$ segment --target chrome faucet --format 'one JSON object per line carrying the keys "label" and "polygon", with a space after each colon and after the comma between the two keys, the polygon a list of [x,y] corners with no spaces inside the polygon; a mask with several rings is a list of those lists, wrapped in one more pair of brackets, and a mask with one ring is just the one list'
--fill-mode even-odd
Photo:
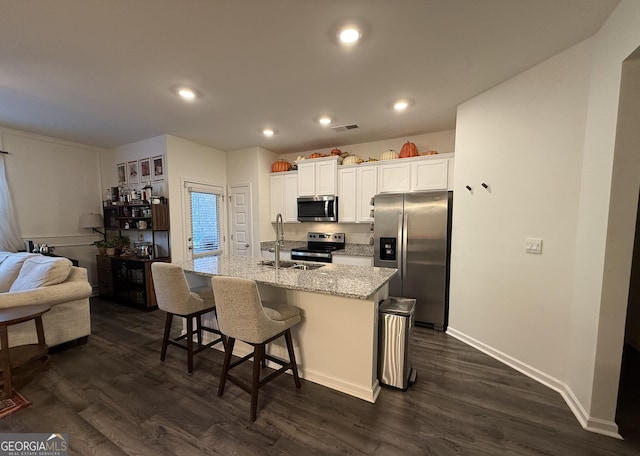
{"label": "chrome faucet", "polygon": [[277,213],[276,218],[276,230],[275,253],[275,270],[279,269],[280,263],[280,251],[281,247],[284,247],[284,230],[283,221],[281,213]]}

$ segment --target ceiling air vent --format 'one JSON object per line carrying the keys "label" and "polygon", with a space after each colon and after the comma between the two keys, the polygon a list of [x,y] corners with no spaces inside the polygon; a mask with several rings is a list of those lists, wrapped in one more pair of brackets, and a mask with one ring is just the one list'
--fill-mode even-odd
{"label": "ceiling air vent", "polygon": [[359,128],[357,124],[348,124],[344,125],[336,126],[331,127],[334,132],[341,132],[355,129]]}

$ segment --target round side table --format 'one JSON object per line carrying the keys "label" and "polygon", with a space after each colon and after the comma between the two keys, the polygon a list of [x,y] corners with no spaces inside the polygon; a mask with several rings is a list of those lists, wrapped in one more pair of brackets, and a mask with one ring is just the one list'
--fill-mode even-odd
{"label": "round side table", "polygon": [[[23,367],[36,361],[40,360],[43,365],[48,361],[48,346],[46,345],[42,320],[42,315],[51,309],[51,305],[41,304],[36,305],[20,306],[0,309],[0,370],[2,371],[3,389],[3,393],[2,397],[7,398],[11,397],[12,393],[12,371],[17,372]],[[35,322],[38,343],[18,346],[9,348],[8,331],[9,326],[25,322],[33,319]]]}

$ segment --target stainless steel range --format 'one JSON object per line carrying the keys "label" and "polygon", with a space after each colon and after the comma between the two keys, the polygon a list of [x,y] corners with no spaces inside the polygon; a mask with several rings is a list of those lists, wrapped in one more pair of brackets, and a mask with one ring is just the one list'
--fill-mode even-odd
{"label": "stainless steel range", "polygon": [[308,232],[307,237],[307,248],[293,248],[291,251],[291,259],[294,261],[299,260],[332,263],[332,251],[340,250],[345,248],[345,233],[330,233]]}

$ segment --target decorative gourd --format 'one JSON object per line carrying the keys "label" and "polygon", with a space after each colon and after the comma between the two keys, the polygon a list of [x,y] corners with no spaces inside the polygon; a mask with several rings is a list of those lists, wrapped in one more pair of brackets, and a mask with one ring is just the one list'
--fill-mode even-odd
{"label": "decorative gourd", "polygon": [[383,160],[390,160],[397,159],[399,156],[398,152],[394,150],[387,150],[381,154],[380,158],[381,162]]}
{"label": "decorative gourd", "polygon": [[399,156],[399,158],[403,158],[414,157],[419,155],[416,145],[414,143],[407,141],[402,147]]}
{"label": "decorative gourd", "polygon": [[438,152],[434,150],[431,150],[427,151],[420,154],[424,156],[434,155],[438,154]]}
{"label": "decorative gourd", "polygon": [[287,161],[283,159],[282,159],[273,163],[271,169],[272,172],[284,172],[288,171],[292,168],[292,164]]}
{"label": "decorative gourd", "polygon": [[342,153],[340,149],[335,148],[331,150],[330,154],[333,155],[341,155]]}
{"label": "decorative gourd", "polygon": [[349,165],[358,164],[362,162],[362,160],[356,155],[351,155],[343,159],[343,165]]}
{"label": "decorative gourd", "polygon": [[311,153],[308,158],[311,159],[324,157],[324,155],[320,153]]}

